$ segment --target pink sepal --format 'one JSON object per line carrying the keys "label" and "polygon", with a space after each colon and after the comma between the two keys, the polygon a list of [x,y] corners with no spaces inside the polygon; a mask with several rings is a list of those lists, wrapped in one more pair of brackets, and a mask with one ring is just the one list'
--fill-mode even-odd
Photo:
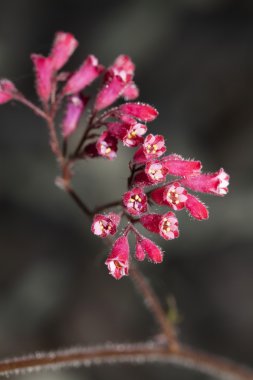
{"label": "pink sepal", "polygon": [[203,174],[196,176],[186,178],[182,180],[182,184],[194,191],[215,194],[213,195],[223,196],[227,194],[228,192],[229,179],[229,175],[221,168],[220,170],[214,173]]}
{"label": "pink sepal", "polygon": [[193,216],[195,219],[200,220],[208,219],[209,215],[209,213],[205,205],[196,197],[188,193],[187,200],[185,205],[191,216]]}
{"label": "pink sepal", "polygon": [[147,161],[147,159],[144,153],[143,146],[141,146],[135,153],[133,157],[133,162],[137,164],[137,163],[139,164],[148,162]]}
{"label": "pink sepal", "polygon": [[65,138],[69,136],[77,129],[79,121],[89,98],[80,96],[81,95],[73,95],[68,98],[68,101],[65,114],[63,121],[62,128],[62,133]]}
{"label": "pink sepal", "polygon": [[17,90],[14,84],[10,81],[6,79],[1,79],[0,82],[0,104],[3,104],[11,100],[17,91]]}
{"label": "pink sepal", "polygon": [[78,93],[79,92],[92,83],[101,73],[104,69],[104,67],[98,63],[98,59],[93,55],[89,55],[79,69],[71,75],[63,89],[63,94],[65,95]]}
{"label": "pink sepal", "polygon": [[150,239],[144,238],[140,241],[140,243],[144,251],[147,255],[151,262],[152,261],[154,263],[161,263],[163,260],[163,254],[161,249],[153,242]]}
{"label": "pink sepal", "polygon": [[142,216],[140,219],[141,224],[149,231],[155,233],[159,234],[159,224],[161,220],[162,216],[158,214],[149,214]]}
{"label": "pink sepal", "polygon": [[36,54],[32,54],[31,57],[32,60],[34,65],[36,77],[36,90],[38,95],[40,99],[43,103],[47,103],[49,100],[52,90],[52,82],[53,68],[52,61],[51,57],[45,57],[41,55]]}
{"label": "pink sepal", "polygon": [[112,250],[105,263],[107,265],[109,272],[114,278],[118,280],[124,276],[127,276],[129,271],[129,245],[128,240],[126,236],[122,236],[117,239],[114,244],[112,248]]}
{"label": "pink sepal", "polygon": [[152,191],[150,195],[151,199],[157,204],[160,205],[164,205],[167,203],[164,200],[164,192],[166,188],[166,186],[162,186],[164,187],[160,187]]}
{"label": "pink sepal", "polygon": [[51,50],[50,57],[52,58],[52,62],[53,68],[57,71],[63,67],[78,46],[78,42],[74,37],[72,34],[63,32],[57,32],[54,39],[53,45]]}
{"label": "pink sepal", "polygon": [[125,114],[130,115],[136,118],[141,121],[145,122],[149,122],[154,120],[158,115],[158,111],[153,107],[147,104],[141,103],[126,103],[119,106],[119,111]]}

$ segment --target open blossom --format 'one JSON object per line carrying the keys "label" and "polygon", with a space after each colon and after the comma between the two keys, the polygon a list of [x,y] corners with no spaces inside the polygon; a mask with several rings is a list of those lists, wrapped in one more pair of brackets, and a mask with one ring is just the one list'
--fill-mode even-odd
{"label": "open blossom", "polygon": [[114,244],[112,248],[112,250],[105,263],[107,265],[109,272],[115,279],[119,279],[123,277],[124,276],[128,275],[129,269],[129,245],[128,240],[126,236],[122,236],[117,239]]}
{"label": "open blossom", "polygon": [[181,186],[178,182],[174,182],[174,183],[168,185],[154,190],[151,192],[151,196],[152,200],[158,204],[162,205],[166,205],[166,204],[173,208],[175,210],[180,210],[184,208],[185,207],[185,203],[187,199],[187,192],[184,187]]}
{"label": "open blossom", "polygon": [[173,212],[169,212],[163,215],[155,214],[148,214],[141,217],[140,221],[143,226],[148,230],[154,233],[160,234],[160,236],[167,240],[170,240],[178,237],[179,235],[178,225],[178,221],[174,213]]}
{"label": "open blossom", "polygon": [[135,153],[133,159],[135,163],[143,163],[147,161],[147,160],[156,159],[163,155],[165,153],[166,149],[164,137],[161,135],[156,135],[150,134],[148,135],[147,135],[141,148],[138,149]]}
{"label": "open blossom", "polygon": [[160,182],[162,182],[166,180],[167,170],[166,168],[161,161],[150,161],[152,162],[147,162],[145,168],[145,172],[147,176],[151,183],[156,184]]}
{"label": "open blossom", "polygon": [[91,231],[96,235],[102,238],[104,238],[108,236],[109,235],[113,235],[116,233],[117,227],[120,221],[120,217],[116,214],[114,213],[110,213],[106,215],[98,214],[96,214],[93,219],[93,222],[91,227]]}
{"label": "open blossom", "polygon": [[16,88],[12,82],[6,79],[1,79],[0,82],[0,104],[4,104],[12,99],[16,91],[17,92]]}
{"label": "open blossom", "polygon": [[143,192],[141,188],[136,187],[131,190],[127,192],[123,195],[123,203],[128,213],[137,216],[147,211],[147,197],[145,193]]}
{"label": "open blossom", "polygon": [[111,160],[117,157],[117,139],[111,135],[106,131],[102,133],[98,140],[96,144],[96,148],[99,155],[105,158],[107,158]]}
{"label": "open blossom", "polygon": [[107,127],[111,135],[122,141],[124,146],[131,147],[135,147],[139,145],[143,142],[143,138],[142,136],[146,133],[147,129],[146,125],[138,123],[133,119],[131,119],[130,123],[122,122],[114,122],[108,123]]}
{"label": "open blossom", "polygon": [[226,195],[228,192],[229,179],[229,175],[221,168],[220,170],[214,173],[205,174],[201,174],[197,176],[192,177],[188,177],[182,180],[182,184],[197,192],[211,193],[215,195],[222,196]]}

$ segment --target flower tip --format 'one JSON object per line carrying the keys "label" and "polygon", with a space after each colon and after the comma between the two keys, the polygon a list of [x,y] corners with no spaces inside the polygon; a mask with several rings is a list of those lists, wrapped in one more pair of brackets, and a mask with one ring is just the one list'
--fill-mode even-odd
{"label": "flower tip", "polygon": [[13,99],[14,95],[17,91],[16,87],[15,86],[12,82],[7,79],[0,79],[0,104],[4,104]]}

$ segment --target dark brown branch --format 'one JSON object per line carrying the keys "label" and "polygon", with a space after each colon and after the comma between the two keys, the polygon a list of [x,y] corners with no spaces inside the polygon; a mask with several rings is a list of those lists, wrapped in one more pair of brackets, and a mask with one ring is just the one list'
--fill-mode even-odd
{"label": "dark brown branch", "polygon": [[251,369],[244,367],[221,358],[205,354],[205,353],[196,351],[184,346],[178,352],[168,351],[165,347],[157,345],[151,342],[149,343],[124,344],[107,344],[103,346],[89,347],[76,347],[68,349],[45,353],[37,353],[19,358],[9,359],[0,362],[0,376],[18,375],[48,369],[52,370],[55,369],[84,366],[119,363],[129,363],[138,364],[150,362],[159,362],[170,363],[178,366],[185,367],[207,374],[213,375],[225,380],[253,380],[253,373]]}
{"label": "dark brown branch", "polygon": [[41,117],[46,120],[48,120],[48,117],[46,113],[41,109],[24,97],[24,95],[20,93],[16,93],[14,97],[14,99],[20,102],[29,108],[37,115]]}

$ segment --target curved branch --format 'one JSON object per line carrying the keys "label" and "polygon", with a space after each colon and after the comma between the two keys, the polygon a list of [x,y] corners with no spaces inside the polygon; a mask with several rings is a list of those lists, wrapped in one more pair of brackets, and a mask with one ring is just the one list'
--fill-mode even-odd
{"label": "curved branch", "polygon": [[119,363],[129,363],[138,364],[150,362],[159,362],[170,363],[179,366],[190,368],[203,373],[217,376],[221,379],[228,380],[253,380],[253,371],[248,368],[238,365],[227,360],[196,351],[183,345],[178,352],[168,351],[166,347],[155,344],[151,342],[146,343],[124,344],[107,344],[103,346],[87,347],[78,347],[52,352],[42,352],[18,358],[4,360],[0,362],[0,376],[5,376],[25,374],[48,369],[52,370],[57,369],[84,366]]}

